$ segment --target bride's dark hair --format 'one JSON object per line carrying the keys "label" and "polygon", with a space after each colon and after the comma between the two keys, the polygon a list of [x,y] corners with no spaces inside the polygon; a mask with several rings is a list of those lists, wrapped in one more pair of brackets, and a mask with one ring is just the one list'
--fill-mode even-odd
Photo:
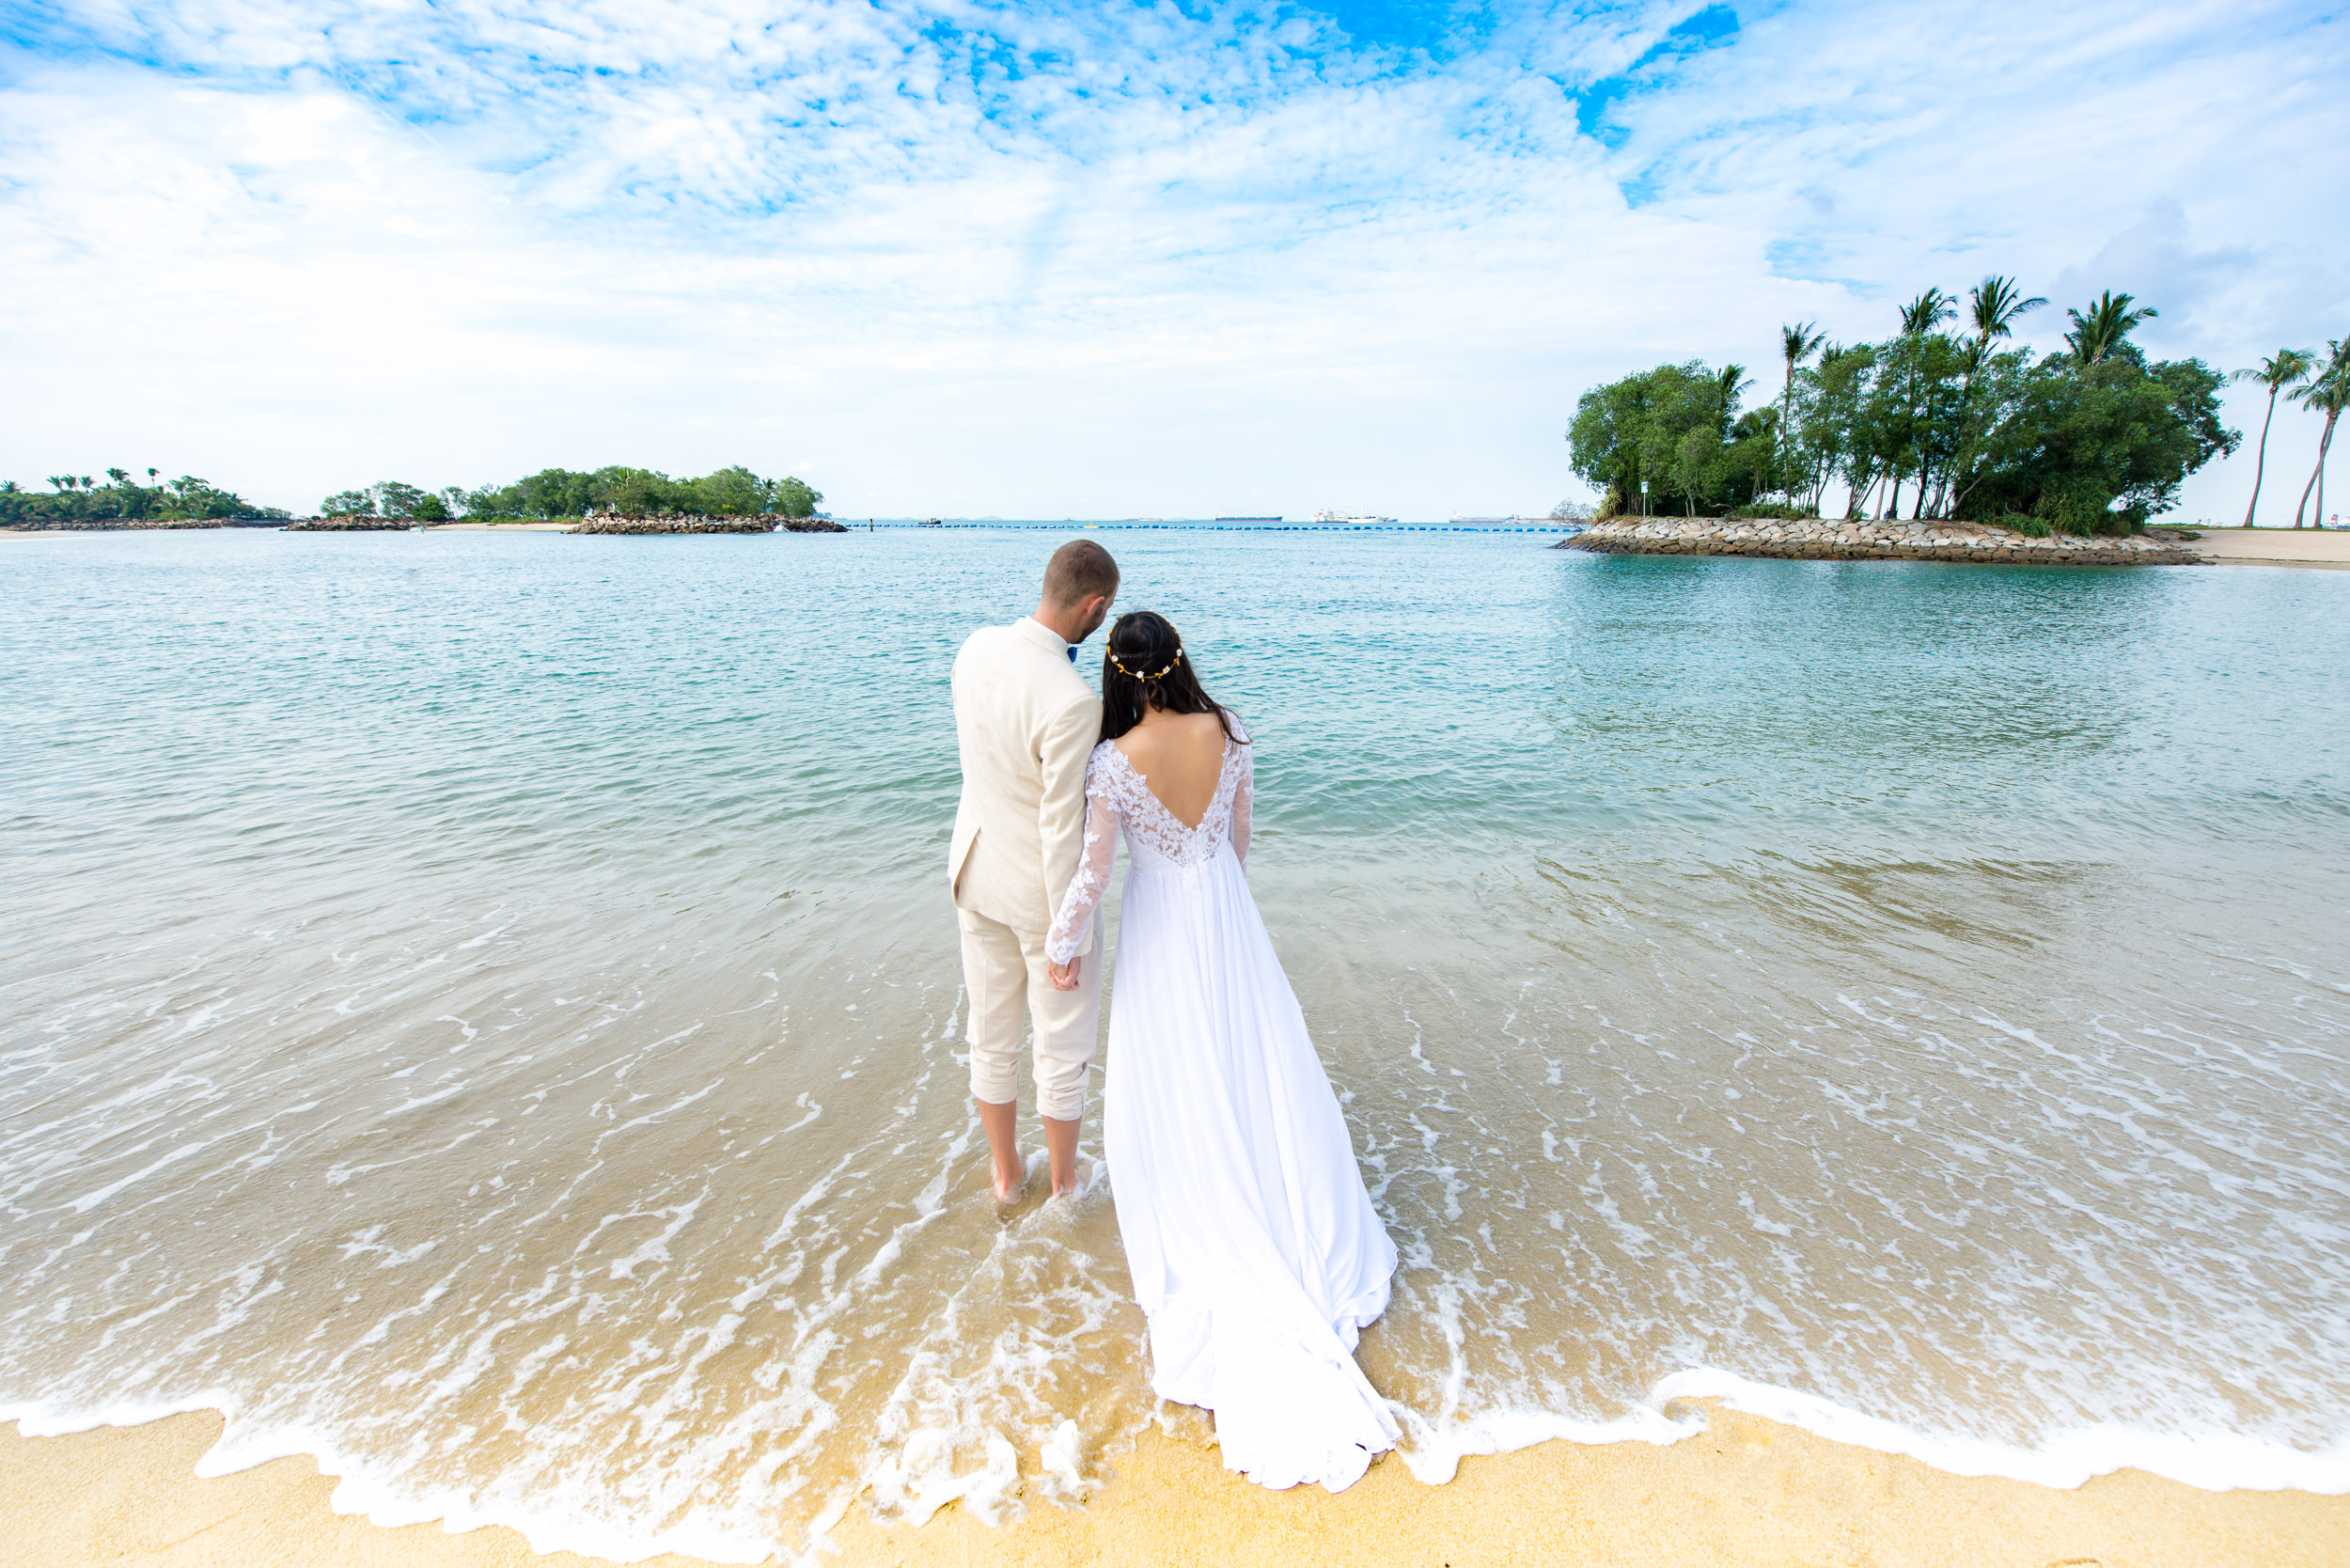
{"label": "bride's dark hair", "polygon": [[1135,729],[1149,709],[1179,713],[1214,713],[1229,741],[1236,738],[1229,712],[1207,695],[1173,625],[1162,616],[1147,610],[1122,615],[1113,625],[1107,638],[1103,675],[1104,708],[1101,739],[1113,740]]}

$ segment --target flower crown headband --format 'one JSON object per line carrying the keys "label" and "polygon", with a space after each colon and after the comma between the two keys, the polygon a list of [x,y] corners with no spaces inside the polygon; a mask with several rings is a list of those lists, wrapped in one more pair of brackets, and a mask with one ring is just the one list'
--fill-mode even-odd
{"label": "flower crown headband", "polygon": [[1114,651],[1104,651],[1110,662],[1120,673],[1133,679],[1144,682],[1157,681],[1169,673],[1183,661],[1183,654],[1179,643],[1178,650],[1163,668],[1155,672],[1137,672],[1130,669],[1120,660]]}

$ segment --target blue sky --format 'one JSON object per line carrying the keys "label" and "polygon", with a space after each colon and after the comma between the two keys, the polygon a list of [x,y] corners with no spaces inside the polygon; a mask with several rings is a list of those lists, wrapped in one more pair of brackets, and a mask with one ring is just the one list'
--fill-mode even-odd
{"label": "blue sky", "polygon": [[[1167,515],[1332,508],[1422,517],[1536,510],[1575,494],[1561,432],[1585,386],[1667,359],[1738,360],[1770,382],[1781,321],[1816,319],[1840,339],[1884,335],[1905,297],[2008,272],[2058,305],[2026,320],[2027,337],[2054,347],[2068,305],[2112,286],[2158,306],[2146,346],[2230,368],[2350,332],[2349,24],[2323,5],[1562,5],[1350,0],[1326,7],[473,0],[85,0],[71,6],[0,3],[0,276],[8,288],[5,472],[19,478],[154,463],[304,510],[328,490],[391,477],[434,487],[617,461],[695,473],[732,461],[808,477],[840,514]],[[2297,493],[2314,448],[2314,421],[2280,415],[2270,481]],[[2195,480],[2186,514],[2240,512],[2246,457]]]}

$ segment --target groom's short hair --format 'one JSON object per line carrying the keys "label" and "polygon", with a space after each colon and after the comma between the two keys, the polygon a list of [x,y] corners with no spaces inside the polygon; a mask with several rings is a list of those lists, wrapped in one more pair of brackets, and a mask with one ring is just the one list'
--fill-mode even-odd
{"label": "groom's short hair", "polygon": [[1051,557],[1044,572],[1043,590],[1046,601],[1056,604],[1073,605],[1096,595],[1114,598],[1120,582],[1120,572],[1110,553],[1095,541],[1078,538],[1059,547]]}

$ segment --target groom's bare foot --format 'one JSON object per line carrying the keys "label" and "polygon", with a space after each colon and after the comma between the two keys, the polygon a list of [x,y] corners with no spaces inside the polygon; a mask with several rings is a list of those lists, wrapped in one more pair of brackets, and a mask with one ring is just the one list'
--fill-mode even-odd
{"label": "groom's bare foot", "polygon": [[1009,1204],[1019,1197],[1026,1185],[1026,1166],[1018,1149],[1015,1129],[1016,1104],[1012,1103],[994,1104],[975,1099],[975,1106],[989,1144],[993,1180],[998,1206]]}
{"label": "groom's bare foot", "polygon": [[993,1178],[996,1200],[999,1206],[1007,1206],[1016,1201],[1026,1189],[1027,1174],[1025,1164],[1015,1152],[1010,1166],[999,1160],[992,1161]]}
{"label": "groom's bare foot", "polygon": [[1080,1119],[1060,1120],[1042,1118],[1051,1173],[1053,1197],[1057,1199],[1072,1194],[1077,1189],[1076,1150]]}

